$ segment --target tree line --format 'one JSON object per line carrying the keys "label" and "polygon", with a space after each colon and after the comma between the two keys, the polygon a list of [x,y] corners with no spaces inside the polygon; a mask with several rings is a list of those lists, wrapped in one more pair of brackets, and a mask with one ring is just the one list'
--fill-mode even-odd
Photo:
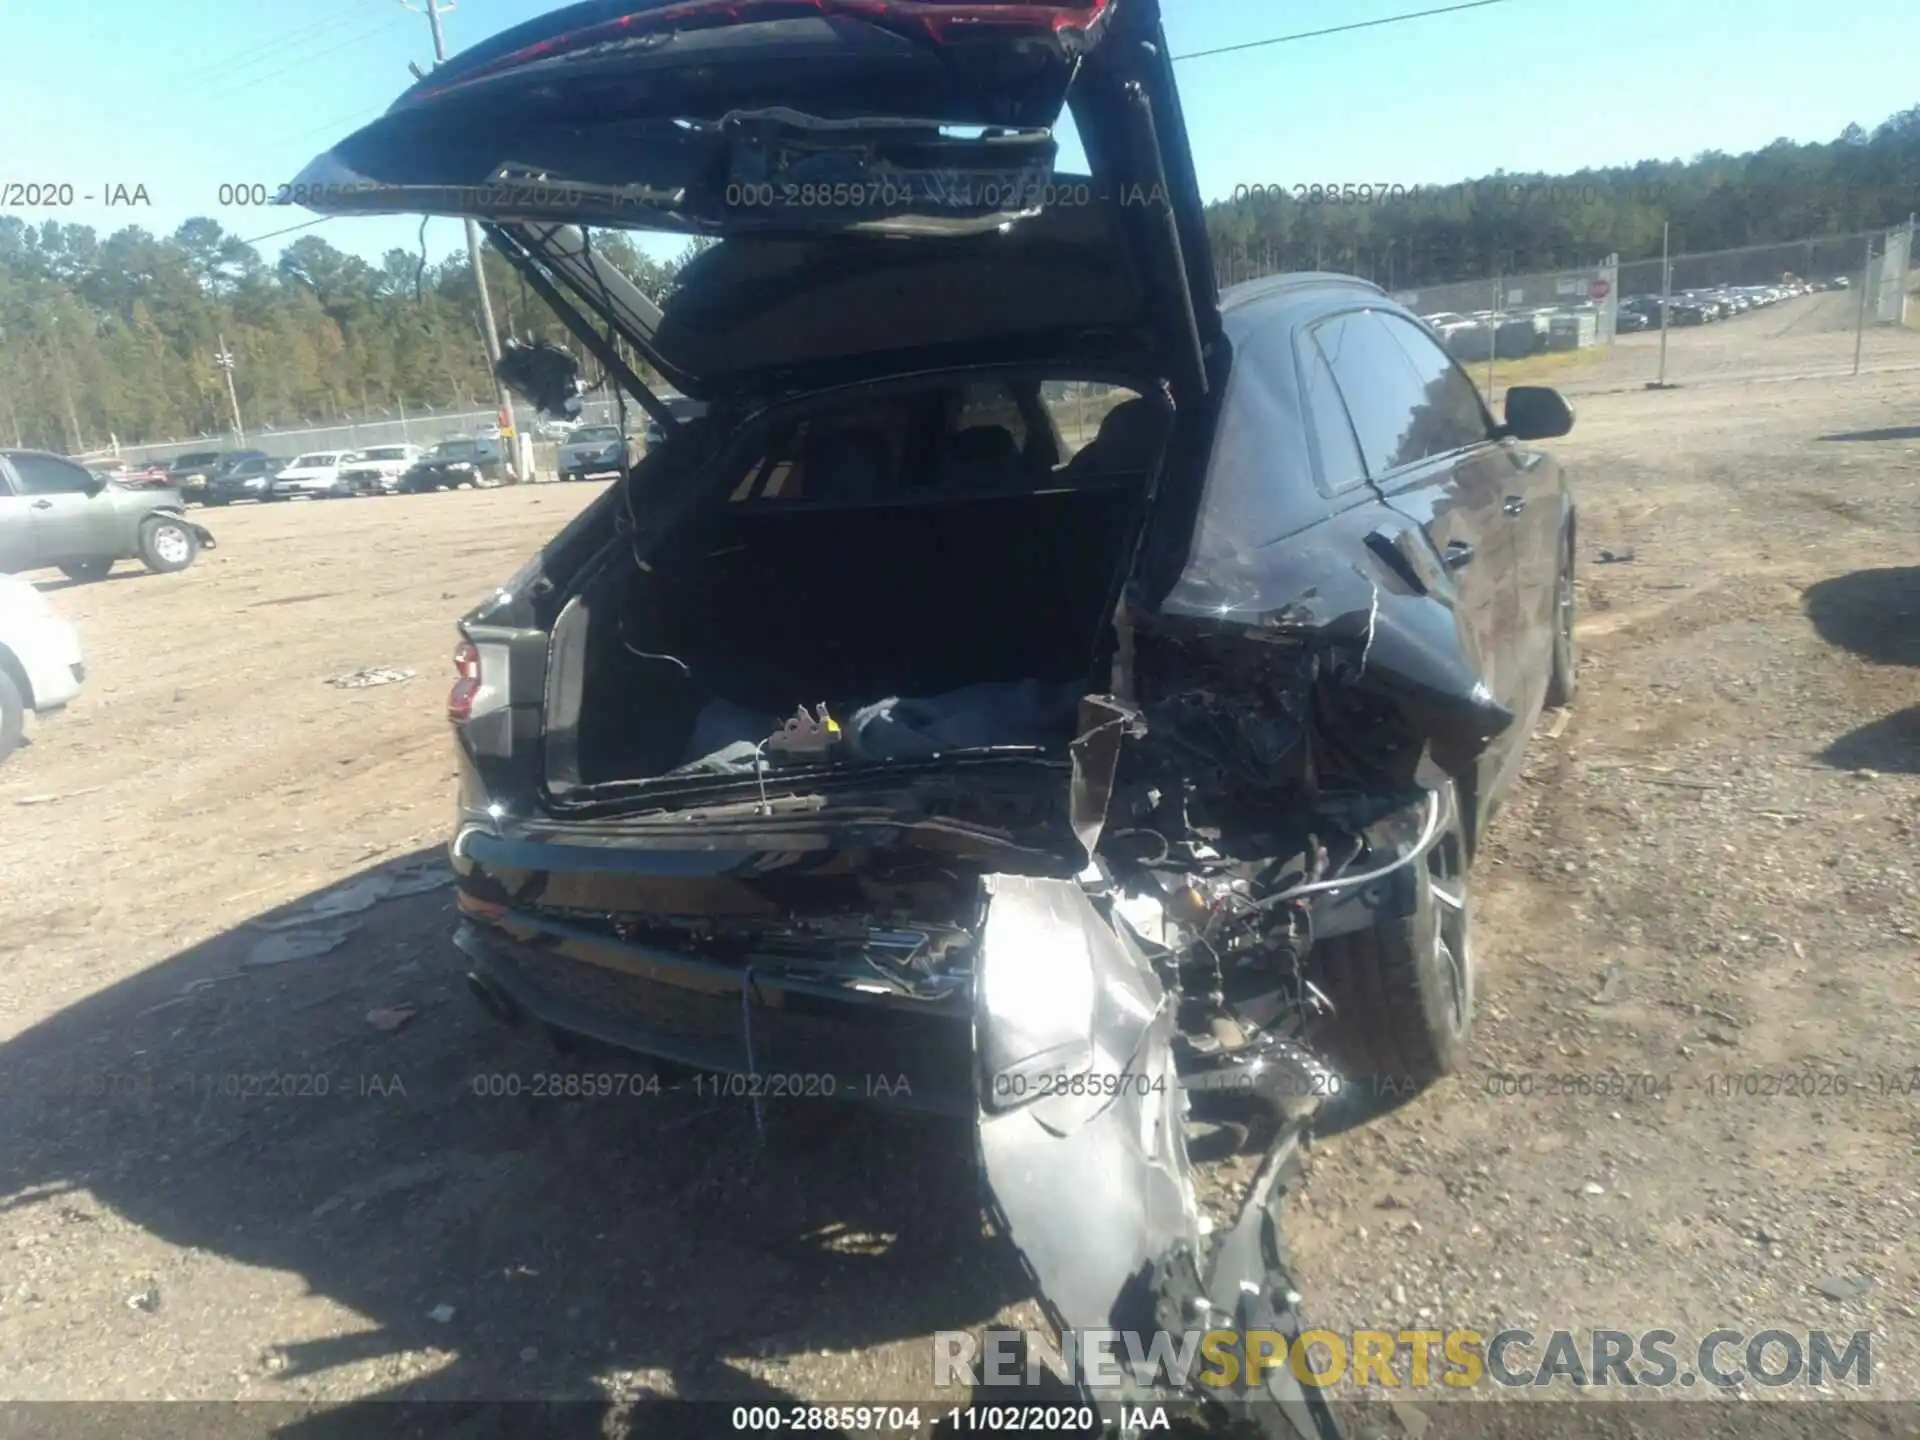
{"label": "tree line", "polygon": [[1867,131],[1856,123],[1830,142],[1797,143],[1785,138],[1743,155],[1707,152],[1688,160],[1653,161],[1561,174],[1499,172],[1455,185],[1401,186],[1370,181],[1324,182],[1303,174],[1298,185],[1243,186],[1208,208],[1209,231],[1223,282],[1281,270],[1329,269],[1358,274],[1392,289],[1586,266],[1616,251],[1623,262],[1660,257],[1664,224],[1671,226],[1671,253],[1679,255],[1845,234],[1904,224],[1920,206],[1920,107],[1915,105]]}
{"label": "tree line", "polygon": [[[124,445],[225,434],[230,424],[226,381],[214,358],[223,340],[235,358],[234,381],[245,423],[287,429],[417,409],[490,403],[475,283],[464,253],[435,264],[396,248],[375,264],[309,234],[269,261],[211,218],[193,218],[164,238],[132,226],[100,239],[91,227],[0,216],[0,442],[77,453],[117,440]],[[1760,150],[1550,175],[1500,173],[1455,185],[1424,187],[1363,182],[1244,187],[1208,207],[1207,221],[1223,279],[1309,267],[1352,271],[1394,288],[1587,264],[1612,251],[1626,261],[1659,256],[1664,222],[1676,254],[1850,233],[1903,223],[1920,204],[1920,105],[1866,131],[1856,124],[1828,143],[1779,140]],[[483,260],[502,331],[570,342],[562,325],[498,255]],[[620,234],[596,241],[648,293],[667,295],[680,262],[656,263]]]}
{"label": "tree line", "polygon": [[[376,265],[310,234],[293,243],[272,263],[211,218],[190,219],[169,237],[130,226],[100,240],[90,227],[0,216],[0,443],[80,454],[103,447],[228,434],[232,409],[217,355],[223,342],[234,358],[233,381],[245,427],[287,429],[449,406],[489,406],[494,390],[486,366],[474,272],[464,252],[436,264],[395,248]],[[552,312],[501,257],[487,250],[483,262],[501,332],[575,343]],[[665,294],[679,262],[656,263],[621,235],[605,235],[595,244],[650,294]]]}

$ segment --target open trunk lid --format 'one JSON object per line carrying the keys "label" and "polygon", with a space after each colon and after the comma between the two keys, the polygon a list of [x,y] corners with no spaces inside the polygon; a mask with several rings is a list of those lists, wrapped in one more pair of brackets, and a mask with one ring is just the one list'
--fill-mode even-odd
{"label": "open trunk lid", "polygon": [[[588,0],[509,30],[427,74],[382,116],[314,159],[286,193],[321,214],[418,213],[471,216],[491,223],[507,257],[577,281],[580,227],[622,227],[721,237],[729,243],[883,235],[992,248],[1007,228],[1061,205],[1097,210],[1103,219],[1073,241],[1086,265],[1137,269],[1175,381],[1205,390],[1203,351],[1218,323],[1202,212],[1155,0],[948,4],[925,0]],[[600,315],[629,343],[694,395],[724,387],[659,338],[652,305],[623,303]],[[1093,170],[1090,186],[1056,186],[1057,126],[1069,104]],[[1089,304],[1083,325],[1110,326],[1112,317]]]}

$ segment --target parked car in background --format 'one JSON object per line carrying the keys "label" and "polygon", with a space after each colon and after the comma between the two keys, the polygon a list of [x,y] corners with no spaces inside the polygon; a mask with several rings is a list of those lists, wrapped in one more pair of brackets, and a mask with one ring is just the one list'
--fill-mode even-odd
{"label": "parked car in background", "polygon": [[215,450],[189,452],[176,456],[168,467],[170,482],[190,502],[198,500],[200,491],[204,488],[207,478],[221,461],[223,452]]}
{"label": "parked car in background", "polygon": [[63,708],[79,693],[85,677],[85,666],[78,635],[34,585],[7,575],[0,575],[0,761],[4,761],[21,743],[27,713],[43,719]]}
{"label": "parked car in background", "polygon": [[502,483],[506,475],[504,451],[499,440],[481,436],[442,441],[416,460],[400,477],[395,488],[395,493],[415,493],[466,486],[485,488]]}
{"label": "parked car in background", "polygon": [[628,439],[617,425],[579,427],[559,449],[557,469],[560,481],[617,478],[636,456],[630,455]]}
{"label": "parked car in background", "polygon": [[264,502],[274,499],[275,476],[288,463],[284,458],[255,453],[236,457],[217,466],[200,491],[201,502],[210,506],[222,506],[245,500]]}
{"label": "parked car in background", "polygon": [[1615,319],[1615,329],[1617,333],[1627,333],[1645,331],[1652,327],[1652,317],[1642,309],[1632,308],[1623,304],[1617,309]]}
{"label": "parked car in background", "polygon": [[212,533],[188,519],[178,490],[122,487],[92,475],[70,460],[44,452],[0,449],[0,574],[55,566],[73,580],[99,580],[119,559],[138,558],[151,570],[164,573],[187,569],[201,549],[214,546]]}
{"label": "parked car in background", "polygon": [[391,494],[396,490],[402,477],[426,453],[421,446],[409,444],[370,447],[362,451],[352,461],[342,461],[339,479],[355,495]]}
{"label": "parked car in background", "polygon": [[537,439],[548,441],[565,441],[579,428],[582,422],[575,420],[541,416],[534,424],[533,433]]}
{"label": "parked car in background", "polygon": [[272,480],[272,499],[343,497],[355,493],[342,469],[361,457],[355,451],[322,451],[300,455],[275,473]]}
{"label": "parked car in background", "polygon": [[223,489],[218,483],[232,470],[249,462],[272,459],[266,452],[254,448],[211,452],[196,452],[181,458],[169,469],[185,500],[190,503],[208,503],[208,497]]}
{"label": "parked car in background", "polygon": [[86,463],[85,469],[103,480],[129,488],[138,488],[146,486],[164,486],[171,482],[171,475],[165,466],[154,464],[138,464],[124,460],[106,460]]}
{"label": "parked car in background", "polygon": [[[707,407],[703,402],[687,397],[675,395],[662,398],[669,412],[675,419],[683,422],[699,418],[707,413]],[[643,431],[645,452],[650,453],[665,443],[667,436],[666,428],[656,419],[649,417]]]}

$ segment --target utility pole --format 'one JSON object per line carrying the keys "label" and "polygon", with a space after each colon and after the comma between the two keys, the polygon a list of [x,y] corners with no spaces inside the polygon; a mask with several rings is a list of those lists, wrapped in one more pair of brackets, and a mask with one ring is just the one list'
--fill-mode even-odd
{"label": "utility pole", "polygon": [[1872,288],[1873,274],[1873,237],[1870,231],[1864,242],[1864,258],[1856,326],[1856,340],[1853,359],[1852,375],[1857,377],[1860,372],[1861,356],[1868,301],[1868,290]]}
{"label": "utility pole", "polygon": [[226,345],[222,334],[219,338],[219,349],[214,358],[217,366],[223,371],[229,396],[234,429],[238,446],[244,448],[246,439],[241,420],[234,380],[235,358]]}
{"label": "utility pole", "polygon": [[[492,310],[488,286],[483,266],[481,238],[475,219],[464,216],[465,235],[479,303],[488,366],[504,431],[513,432],[510,436],[503,435],[509,470],[516,480],[521,478],[520,451],[511,395],[495,370],[501,356],[501,348]],[[455,8],[454,0],[424,0],[424,9],[430,23],[436,64],[446,62],[447,55],[441,17]],[[417,9],[405,0],[400,0],[404,8]]]}
{"label": "utility pole", "polygon": [[1660,307],[1658,313],[1661,327],[1658,378],[1651,388],[1662,389],[1667,388],[1665,379],[1667,362],[1668,332],[1672,325],[1671,297],[1670,222],[1663,222],[1662,278]]}

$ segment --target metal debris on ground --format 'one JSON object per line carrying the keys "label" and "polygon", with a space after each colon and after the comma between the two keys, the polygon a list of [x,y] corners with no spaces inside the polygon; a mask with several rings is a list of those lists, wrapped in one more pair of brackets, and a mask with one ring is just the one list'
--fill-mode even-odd
{"label": "metal debris on ground", "polygon": [[413,1007],[404,1005],[370,1010],[366,1016],[367,1022],[378,1030],[391,1033],[398,1030],[408,1023],[417,1013]]}
{"label": "metal debris on ground", "polygon": [[284,931],[307,925],[318,919],[329,919],[363,913],[384,900],[408,897],[437,889],[452,883],[453,875],[444,863],[436,860],[363,877],[340,889],[326,892],[295,914],[275,920],[257,920],[249,922],[253,928],[270,931]]}
{"label": "metal debris on ground", "polygon": [[1598,554],[1598,563],[1607,564],[1628,563],[1634,561],[1635,553],[1631,546],[1618,551],[1602,548]]}
{"label": "metal debris on ground", "polygon": [[1865,1294],[1878,1283],[1872,1277],[1854,1277],[1834,1275],[1813,1283],[1808,1288],[1825,1297],[1837,1301],[1844,1301],[1857,1298]]}
{"label": "metal debris on ground", "polygon": [[442,1325],[451,1322],[456,1313],[455,1306],[443,1303],[436,1306],[428,1312],[428,1318]]}
{"label": "metal debris on ground", "polygon": [[98,792],[106,788],[103,784],[66,792],[33,794],[18,798],[13,803],[18,806],[35,806],[51,804]]}
{"label": "metal debris on ground", "polygon": [[410,669],[375,667],[367,667],[329,678],[327,683],[337,688],[348,689],[360,689],[399,683],[414,678],[415,672]]}
{"label": "metal debris on ground", "polygon": [[269,934],[256,942],[242,964],[249,968],[269,967],[300,959],[316,957],[336,949],[359,926],[350,924],[340,926],[320,927]]}

